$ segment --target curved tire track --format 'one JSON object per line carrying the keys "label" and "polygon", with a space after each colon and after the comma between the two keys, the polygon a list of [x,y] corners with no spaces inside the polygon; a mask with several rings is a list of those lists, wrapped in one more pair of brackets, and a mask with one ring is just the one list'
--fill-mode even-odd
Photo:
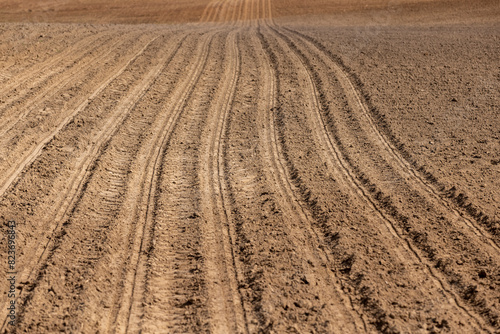
{"label": "curved tire track", "polygon": [[[3,84],[2,90],[3,94],[13,93],[11,92],[28,82],[35,85],[38,81],[33,81],[33,77],[39,76],[37,74],[43,73],[40,79],[41,80],[49,76],[55,71],[48,70],[54,68],[59,69],[59,67],[54,65],[58,64],[71,63],[75,59],[79,59],[84,54],[88,52],[87,46],[90,45],[92,49],[95,48],[95,41],[100,39],[107,32],[101,32],[98,34],[89,36],[72,45],[53,57],[40,64],[37,64],[27,69],[21,73],[10,78],[10,83]],[[64,60],[68,59],[70,55],[76,55],[78,56],[65,62]]]}
{"label": "curved tire track", "polygon": [[[127,177],[129,170],[141,143],[140,139],[150,125],[151,119],[155,119],[158,115],[150,108],[147,114],[137,108],[138,104],[149,94],[152,86],[177,52],[185,38],[178,37],[177,47],[166,52],[167,43],[163,45],[160,50],[155,52],[156,58],[142,78],[134,86],[128,95],[121,99],[115,109],[116,115],[110,117],[108,125],[96,141],[92,154],[85,157],[85,163],[93,163],[89,175],[84,178],[83,193],[75,192],[74,204],[69,212],[62,219],[66,219],[61,231],[57,232],[55,237],[51,239],[53,246],[41,257],[54,262],[64,261],[67,252],[73,253],[73,258],[77,268],[87,273],[97,266],[103,266],[102,262],[107,260],[113,263],[120,263],[119,252],[104,256],[100,247],[95,248],[95,241],[108,237],[112,246],[122,237],[116,236],[116,221],[111,223],[122,205],[128,188]],[[43,288],[44,280],[63,268],[69,264],[63,264],[57,267],[49,267],[38,273],[31,292],[24,304],[30,307],[31,303],[35,302],[36,292]],[[98,303],[89,304],[93,317],[88,321],[104,324],[100,319],[96,318],[97,312],[92,311],[92,307],[99,307]],[[75,238],[75,232],[86,221],[85,232],[72,242],[67,240]],[[93,236],[84,240],[80,240],[86,233]],[[95,217],[89,221],[89,213],[94,213]],[[131,197],[137,193],[133,188]],[[124,225],[126,231],[131,225]],[[56,285],[54,289],[62,289]],[[100,272],[106,274],[106,269]],[[86,292],[89,286],[84,286]]]}
{"label": "curved tire track", "polygon": [[[94,58],[87,59],[63,73],[63,78],[59,78],[54,83],[42,89],[38,89],[39,93],[32,98],[28,98],[22,105],[21,107],[16,107],[16,109],[21,109],[21,112],[13,114],[12,118],[8,117],[0,120],[0,137],[2,141],[8,139],[5,135],[22,120],[24,119],[36,109],[39,105],[55,96],[61,90],[66,86],[79,79],[82,75],[84,76],[91,67],[95,66],[95,63],[103,61],[107,56],[113,52],[118,45],[124,42],[118,37],[112,44],[106,47],[107,51],[99,54]],[[99,45],[95,48],[102,48],[104,45]],[[138,38],[138,36],[133,36],[132,39]]]}
{"label": "curved tire track", "polygon": [[[211,253],[217,253],[221,256],[218,246],[214,248],[211,238],[218,238],[210,233],[212,223],[205,220],[202,206],[203,198],[200,187],[200,169],[204,139],[213,135],[214,128],[204,137],[204,133],[212,114],[212,109],[207,107],[219,102],[216,94],[219,80],[225,61],[218,61],[219,53],[224,51],[224,41],[228,33],[223,30],[215,30],[216,36],[212,35],[205,43],[195,74],[180,93],[182,97],[176,101],[179,116],[167,141],[167,148],[164,159],[171,163],[161,165],[159,186],[155,206],[155,220],[152,230],[152,249],[147,258],[148,267],[145,300],[146,305],[143,332],[155,332],[162,328],[167,328],[171,331],[194,332],[208,331],[212,328],[231,326],[226,324],[226,314],[216,312],[222,297],[212,295],[221,288],[212,280],[215,271],[222,269],[210,261]],[[233,313],[232,308],[223,312]]]}
{"label": "curved tire track", "polygon": [[135,236],[131,263],[135,268],[129,271],[126,281],[126,287],[125,302],[121,305],[116,321],[119,332],[141,331],[141,315],[145,311],[141,310],[147,277],[146,272],[147,252],[151,242],[151,230],[155,213],[155,199],[157,192],[159,174],[165,151],[173,131],[177,125],[186,103],[198,82],[206,64],[208,53],[214,34],[206,37],[200,49],[200,54],[196,57],[197,61],[183,83],[177,85],[175,90],[172,94],[172,100],[174,104],[164,110],[163,114],[170,116],[164,120],[154,140],[157,145],[151,145],[148,161],[150,162],[147,168],[145,183],[141,183],[145,191],[141,202],[146,209],[140,216],[138,220],[143,222],[138,234]]}
{"label": "curved tire track", "polygon": [[345,71],[334,57],[327,52],[315,41],[298,32],[287,29],[286,30],[298,36],[300,40],[308,46],[310,50],[317,50],[316,54],[330,64],[336,73],[339,80],[346,93],[352,107],[366,119],[371,129],[373,134],[372,138],[376,138],[392,160],[396,162],[401,172],[411,178],[413,185],[429,195],[433,200],[433,205],[440,205],[445,211],[449,211],[456,219],[461,221],[467,225],[473,233],[484,240],[492,248],[500,254],[500,248],[497,241],[495,240],[478,226],[470,219],[463,216],[446,197],[442,196],[439,191],[426,181],[425,177],[420,174],[403,156],[396,147],[379,129],[368,108],[355,86],[349,77],[349,73]]}
{"label": "curved tire track", "polygon": [[[380,185],[376,175],[369,171],[363,170],[364,166],[372,166],[379,169],[377,175],[381,175],[385,172],[407,175],[405,170],[400,171],[393,155],[387,152],[387,147],[380,143],[380,133],[367,137],[376,139],[376,143],[383,148],[372,148],[370,152],[382,153],[376,159],[383,157],[388,161],[387,167],[380,169],[377,164],[370,161],[363,163],[360,167],[352,166],[353,175],[357,175],[361,186],[365,187],[367,194],[372,197],[376,205],[383,209],[394,221],[394,226],[400,226],[401,231],[405,231],[416,252],[417,248],[432,266],[433,273],[436,277],[441,276],[440,280],[455,297],[457,305],[469,310],[470,315],[474,314],[478,324],[482,324],[483,330],[492,330],[488,326],[498,327],[499,316],[495,306],[496,295],[493,291],[479,290],[475,287],[477,274],[486,265],[494,273],[500,261],[498,255],[498,249],[493,239],[472,225],[463,222],[462,215],[452,208],[439,200],[438,196],[422,185],[423,180],[412,178],[404,177],[401,185],[394,183],[392,187],[406,187],[413,190],[409,193],[412,197],[406,197],[404,188],[399,191],[400,199],[407,205],[397,205],[397,194],[384,184]],[[466,266],[458,267],[445,264],[449,255],[460,258],[477,252],[479,259],[477,263],[471,263]],[[424,216],[429,212],[430,221],[427,228],[421,227],[419,223],[408,218],[412,214],[410,209],[414,200],[418,202],[419,210],[416,214]],[[348,147],[342,141],[349,142],[345,137],[348,131],[339,129],[334,139],[338,141],[340,153],[344,155],[348,164],[352,164]],[[363,134],[374,131],[372,123],[364,125],[356,125],[358,129],[351,134],[351,138],[362,138],[359,132]],[[439,235],[457,235],[465,239],[449,238],[439,239]],[[342,118],[337,119],[338,124],[345,122],[350,116],[346,115]],[[426,235],[430,229],[435,230],[433,235]],[[494,274],[487,280],[495,282]],[[314,70],[312,65],[308,65],[312,74]],[[321,88],[321,83],[319,78],[316,84]],[[361,121],[368,116],[361,114]],[[325,108],[324,102],[319,102],[321,107]],[[356,105],[350,109],[357,112]],[[328,132],[328,123],[324,127]],[[363,142],[357,145],[369,145]],[[297,49],[298,54],[304,52]],[[324,90],[316,96],[324,94]]]}
{"label": "curved tire track", "polygon": [[[54,209],[55,214],[54,219],[54,224],[50,229],[42,232],[48,236],[52,235],[43,247],[32,249],[34,253],[28,256],[31,260],[28,266],[29,270],[19,274],[20,281],[31,282],[34,280],[35,268],[42,267],[46,260],[50,255],[49,248],[57,240],[53,236],[60,233],[58,232],[62,219],[66,216],[71,207],[79,200],[81,192],[86,188],[86,184],[88,179],[93,172],[92,166],[101,152],[102,147],[110,140],[135,104],[143,95],[160,71],[161,67],[157,66],[148,72],[142,80],[142,83],[136,86],[131,93],[118,103],[114,113],[108,118],[107,122],[102,128],[103,130],[93,139],[94,145],[88,149],[80,159],[77,170],[70,181],[67,190],[67,197],[63,196]],[[156,37],[151,40],[131,59],[116,73],[104,83],[92,94],[92,98],[98,95],[114,80],[128,68],[128,66],[140,56],[158,37]],[[39,149],[33,152],[30,156],[31,161],[25,160],[24,167],[43,153],[43,146],[39,144]],[[55,133],[44,141],[43,144],[49,143],[62,128],[71,121],[67,120],[65,123],[60,125]],[[72,115],[75,115],[86,107],[89,102],[87,99]],[[23,170],[20,167],[16,176]]]}
{"label": "curved tire track", "polygon": [[[270,166],[270,173],[267,178],[274,181],[275,188],[278,189],[281,205],[284,211],[286,217],[294,217],[295,220],[300,221],[312,238],[321,243],[324,243],[311,225],[314,219],[309,214],[302,206],[299,198],[295,195],[294,187],[289,176],[286,165],[283,161],[281,149],[278,136],[273,113],[275,109],[275,99],[276,83],[277,77],[271,69],[270,59],[276,58],[274,54],[270,49],[263,36],[259,31],[260,42],[262,43],[262,50],[266,53],[268,58],[265,63],[264,68],[268,68],[263,90],[269,94],[266,98],[267,104],[263,110],[266,110],[266,114],[262,117],[264,121],[263,128],[265,129],[263,137],[263,144],[265,148],[265,154]],[[337,298],[336,304],[343,304],[343,308],[342,313],[347,313],[351,318],[354,325],[349,331],[363,332],[367,330],[363,319],[354,309],[352,303],[351,298],[343,292],[341,287],[336,284],[339,280],[331,269],[326,271],[331,274],[330,280],[338,296],[332,296],[331,298]],[[340,327],[336,330],[347,330],[348,323],[343,316],[339,314],[339,318],[334,322]],[[333,263],[328,253],[323,251],[321,255],[314,255],[319,258],[326,257],[330,263]],[[319,263],[314,267],[322,267]],[[324,292],[330,294],[330,292]]]}
{"label": "curved tire track", "polygon": [[33,148],[26,158],[18,163],[6,173],[6,175],[0,182],[0,197],[4,196],[3,195],[25,168],[35,160],[41,153],[44,147],[56,136],[58,132],[71,122],[74,117],[85,108],[86,108],[90,101],[100,94],[108,85],[127,69],[130,64],[141,55],[144,51],[156,38],[153,38],[121,68],[107,80],[103,83],[83,102],[70,114],[51,132],[40,140],[39,144]]}
{"label": "curved tire track", "polygon": [[305,55],[301,54],[290,39],[274,27],[270,27],[274,34],[285,43],[287,44],[291,52],[295,54],[306,71],[308,75],[309,85],[312,92],[315,115],[315,122],[316,132],[323,146],[327,148],[330,153],[327,156],[330,161],[330,166],[341,166],[341,172],[344,178],[357,196],[364,202],[368,204],[385,224],[390,232],[395,238],[400,240],[408,252],[412,254],[421,263],[426,267],[426,271],[435,282],[438,287],[445,291],[448,296],[450,301],[461,311],[463,315],[471,320],[484,330],[485,325],[481,318],[463,305],[459,296],[453,292],[448,283],[442,278],[437,273],[433,266],[423,257],[410,240],[398,231],[397,224],[379,208],[379,205],[371,198],[370,194],[359,180],[340,150],[337,146],[335,139],[331,138],[323,116],[320,111],[322,107],[318,97],[318,93],[314,79],[310,69],[304,60]]}
{"label": "curved tire track", "polygon": [[[222,95],[218,97],[214,106],[215,112],[210,127],[213,131],[207,143],[201,145],[205,147],[203,155],[199,179],[201,187],[201,203],[203,210],[203,216],[207,223],[204,229],[207,237],[204,243],[207,248],[207,275],[209,280],[213,285],[209,291],[211,303],[211,311],[212,331],[217,332],[230,332],[239,333],[248,332],[248,326],[239,288],[241,280],[241,272],[238,268],[234,247],[235,234],[232,227],[231,215],[225,194],[223,160],[223,135],[226,131],[226,120],[232,104],[238,78],[241,72],[240,67],[240,57],[237,42],[237,31],[231,31],[226,40],[226,53],[225,58],[229,63],[224,74],[224,79],[219,89]],[[228,287],[222,282],[229,281]]]}
{"label": "curved tire track", "polygon": [[[62,65],[57,64],[50,68],[44,68],[39,71],[40,75],[39,77],[32,76],[31,78],[23,78],[25,81],[19,83],[16,81],[10,85],[6,85],[7,97],[2,100],[2,105],[0,109],[0,119],[11,116],[7,112],[11,107],[43,98],[44,94],[49,94],[61,85],[58,76],[62,76],[64,78],[69,75],[74,71],[78,72],[83,66],[97,56],[91,56],[101,47],[109,43],[113,44],[114,36],[110,33],[97,40],[93,40],[89,47],[83,48],[75,52],[77,56],[67,61],[61,61]],[[30,92],[36,89],[36,93],[34,97],[29,97]],[[99,40],[104,38],[104,42]],[[26,84],[26,87],[20,87]]]}

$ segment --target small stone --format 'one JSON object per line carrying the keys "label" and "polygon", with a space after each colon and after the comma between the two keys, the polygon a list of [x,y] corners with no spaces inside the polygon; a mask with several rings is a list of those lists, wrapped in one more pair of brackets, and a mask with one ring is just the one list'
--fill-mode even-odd
{"label": "small stone", "polygon": [[487,274],[485,270],[483,269],[479,271],[478,274],[479,278],[486,278],[487,276]]}

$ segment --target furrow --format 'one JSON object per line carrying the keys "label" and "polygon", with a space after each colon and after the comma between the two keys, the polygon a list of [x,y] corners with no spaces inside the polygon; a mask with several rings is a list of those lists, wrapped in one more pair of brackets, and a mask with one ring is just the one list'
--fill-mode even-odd
{"label": "furrow", "polygon": [[4,37],[1,38],[0,51],[3,56],[3,60],[0,72],[2,77],[0,84],[5,84],[14,78],[27,70],[34,69],[41,64],[53,57],[57,57],[69,46],[85,39],[94,34],[96,32],[80,27],[71,30],[66,26],[52,27],[49,36],[44,35],[40,35],[40,27],[36,25],[24,24],[9,24]]}
{"label": "furrow", "polygon": [[259,20],[261,19],[260,10],[260,0],[254,0],[255,4],[255,12],[256,12],[255,16],[255,20]]}
{"label": "furrow", "polygon": [[272,12],[272,4],[271,0],[269,0],[267,1],[268,5],[268,20],[269,24],[275,25],[274,24]]}
{"label": "furrow", "polygon": [[[43,89],[36,89],[40,92],[34,98],[28,99],[20,105],[17,105],[11,109],[19,110],[19,112],[11,113],[13,117],[7,117],[0,120],[0,136],[1,140],[0,144],[4,144],[10,138],[5,135],[21,121],[26,119],[28,115],[29,115],[44,102],[52,98],[57,94],[65,87],[81,77],[86,75],[90,68],[95,67],[97,63],[101,62],[114,51],[118,45],[123,43],[122,37],[116,38],[112,44],[106,47],[107,51],[103,53],[99,53],[96,58],[86,57],[74,67],[64,73],[63,78],[60,78],[52,84]],[[138,36],[131,37],[135,40]],[[99,48],[104,47],[101,44]]]}
{"label": "furrow", "polygon": [[[313,219],[307,211],[302,207],[301,202],[294,192],[294,187],[286,167],[286,162],[283,162],[283,153],[280,146],[273,113],[275,111],[276,99],[275,97],[276,85],[275,81],[280,79],[271,68],[270,60],[276,57],[274,53],[264,39],[262,34],[259,32],[260,39],[262,50],[266,52],[268,59],[263,67],[267,69],[265,76],[266,80],[263,90],[269,94],[266,98],[267,104],[262,110],[266,110],[266,114],[261,117],[264,121],[263,127],[264,131],[263,140],[263,144],[265,148],[265,155],[270,167],[268,176],[266,177],[274,182],[281,198],[280,203],[286,217],[292,217],[303,225],[312,238],[319,241],[321,239],[317,232],[311,227]],[[350,297],[344,293],[342,289],[338,284],[339,279],[335,275],[333,269],[327,270],[330,283],[332,284],[335,292],[330,298],[334,301],[336,298],[337,307],[342,304],[344,309],[340,312],[347,314],[345,315],[338,313],[335,322],[338,327],[336,330],[361,332],[366,330],[366,325],[363,318],[359,315],[353,307]],[[327,258],[329,263],[333,263],[328,253],[323,251],[321,255],[315,255],[316,258]],[[353,328],[348,329],[351,321],[353,324]],[[330,292],[325,291],[324,293],[330,294]]]}
{"label": "furrow", "polygon": [[[496,294],[486,289],[476,289],[477,274],[486,268],[493,273],[482,280],[492,283],[496,281],[495,268],[499,268],[498,252],[491,240],[478,233],[452,212],[428,192],[413,178],[398,169],[398,165],[379,140],[372,141],[378,138],[369,124],[363,124],[364,115],[355,118],[357,110],[353,106],[354,113],[334,118],[338,128],[333,130],[343,155],[350,164],[354,161],[359,161],[358,166],[351,166],[354,172],[379,206],[385,210],[411,239],[415,247],[419,248],[431,262],[450,284],[448,288],[453,288],[462,301],[467,303],[474,312],[481,315],[488,325],[498,326],[499,316],[495,306]],[[461,259],[469,256],[476,253],[476,260],[465,265],[450,263],[449,258]],[[354,143],[360,141],[355,147],[363,148],[355,152],[348,143]],[[431,228],[435,233],[426,235]],[[324,90],[317,95],[325,96]],[[439,237],[442,235],[452,236],[447,238]],[[473,296],[469,291],[474,288]],[[325,110],[325,103],[320,102]],[[372,166],[368,170],[365,166]],[[321,82],[317,85],[321,88]]]}
{"label": "furrow", "polygon": [[[61,198],[53,211],[55,215],[48,223],[50,224],[47,230],[41,231],[43,236],[41,239],[48,237],[49,239],[44,246],[37,247],[37,242],[31,247],[25,247],[25,252],[30,255],[25,257],[31,261],[23,265],[24,271],[19,273],[20,279],[26,282],[32,283],[35,278],[36,268],[43,266],[44,258],[49,255],[50,245],[56,241],[50,235],[55,233],[59,226],[61,221],[66,214],[69,207],[72,206],[72,201],[78,201],[76,194],[83,192],[87,186],[84,180],[88,179],[88,173],[93,171],[93,165],[102,149],[117,130],[117,128],[124,120],[138,99],[140,99],[151,83],[154,78],[159,72],[159,65],[147,73],[140,84],[136,85],[129,94],[119,101],[114,111],[107,119],[106,123],[92,140],[92,145],[87,149],[83,155],[77,158],[76,168],[77,172],[71,176],[67,189],[68,198],[62,198],[60,193],[54,196]],[[118,78],[132,62],[136,60],[158,37],[156,37],[149,42],[117,73],[99,88],[94,93],[92,98],[97,97],[106,87],[111,82]],[[32,159],[39,158],[37,156],[43,153],[47,154],[61,154],[53,152],[55,147],[57,152],[57,142],[63,139],[65,134],[61,133],[56,139],[54,135],[46,141],[51,142],[50,149],[42,151],[41,146],[37,155]],[[110,189],[108,195],[112,197],[117,188],[123,185],[111,183]],[[87,108],[88,100],[76,111],[79,112]],[[69,131],[63,124],[59,129],[65,129],[65,133]],[[112,205],[112,199],[104,205]],[[39,182],[43,181],[43,177],[37,181]],[[50,159],[43,156],[43,160]],[[9,194],[9,200],[13,196]],[[55,225],[53,219],[57,220]],[[71,124],[68,120],[67,125]]]}
{"label": "furrow", "polygon": [[249,19],[249,1],[252,1],[250,0],[244,0],[244,3],[242,15],[242,19],[246,25],[249,22],[247,22]]}
{"label": "furrow", "polygon": [[[88,62],[88,59],[92,59],[91,55],[95,53],[101,47],[113,41],[113,36],[111,33],[89,42],[90,47],[86,45],[75,51],[76,57],[67,56],[70,60],[60,59],[58,63],[50,63],[54,66],[47,68],[45,67],[34,74],[30,72],[31,76],[25,75],[19,80],[25,80],[21,82],[14,81],[11,85],[7,84],[3,90],[5,94],[2,100],[2,105],[0,109],[0,119],[6,118],[6,111],[11,108],[23,103],[31,101],[30,94],[35,91],[35,98],[40,97],[39,91],[45,93],[52,92],[52,87],[57,87],[59,82],[58,75],[65,75],[69,71],[81,68],[84,64]],[[121,36],[119,35],[114,37],[119,39]],[[39,88],[44,86],[44,89]]]}
{"label": "furrow", "polygon": [[464,316],[472,320],[477,326],[483,330],[487,330],[487,326],[478,314],[462,304],[461,298],[454,292],[445,278],[438,274],[434,266],[429,263],[429,258],[425,259],[420,253],[422,249],[418,250],[411,240],[404,235],[398,228],[398,222],[393,220],[379,208],[378,200],[372,198],[370,193],[356,175],[356,170],[350,165],[350,161],[343,153],[335,139],[331,139],[324,117],[321,112],[323,108],[318,96],[317,84],[313,76],[314,70],[308,66],[305,56],[288,37],[274,28],[271,27],[275,34],[285,42],[296,56],[304,68],[306,69],[310,88],[313,93],[313,100],[315,116],[316,131],[321,138],[322,143],[331,152],[329,156],[332,166],[337,165],[342,166],[342,172],[360,198],[372,207],[372,208],[386,224],[388,230],[392,233],[395,238],[399,239],[405,244],[408,251],[413,254],[418,261],[424,264],[429,275],[442,290],[449,296],[449,300],[460,310]]}
{"label": "furrow", "polygon": [[151,240],[151,233],[152,221],[155,214],[155,201],[158,184],[159,173],[167,145],[181,115],[186,102],[195,87],[206,64],[207,50],[213,36],[207,36],[202,47],[190,72],[182,83],[175,88],[170,99],[173,103],[168,103],[161,114],[169,117],[163,120],[161,126],[157,129],[154,144],[148,155],[150,164],[146,173],[144,173],[147,186],[141,202],[145,208],[137,219],[143,222],[134,240],[133,255],[130,262],[134,269],[129,269],[127,274],[124,301],[120,306],[115,323],[115,331],[122,332],[134,332],[142,330],[141,320],[144,313],[141,305],[144,301],[144,295],[146,287],[146,263]]}
{"label": "furrow", "polygon": [[211,14],[212,6],[215,0],[211,0],[204,9],[204,10],[200,18],[199,22],[202,23],[207,22],[207,20],[210,14]]}
{"label": "furrow", "polygon": [[[22,162],[31,151],[42,139],[62,122],[80,105],[88,99],[95,89],[112,76],[138,52],[151,37],[151,34],[131,33],[125,38],[123,42],[112,50],[116,53],[111,53],[99,63],[85,71],[83,76],[75,78],[52,97],[41,102],[25,117],[20,119],[10,132],[0,139],[0,155],[4,157],[0,167],[0,175],[10,171],[17,163]],[[23,112],[22,108],[19,112]]]}
{"label": "furrow", "polygon": [[237,20],[238,24],[242,25],[243,18],[245,5],[246,5],[246,0],[239,0],[238,10],[236,22]]}
{"label": "furrow", "polygon": [[227,17],[229,14],[229,5],[231,1],[224,0],[221,6],[220,15],[220,24],[224,24],[228,23],[228,21]]}
{"label": "furrow", "polygon": [[245,311],[242,305],[242,299],[238,288],[241,281],[241,271],[237,267],[234,248],[234,233],[231,218],[231,213],[225,194],[223,159],[224,147],[223,135],[226,131],[226,120],[232,104],[238,78],[240,74],[240,56],[236,39],[237,32],[232,30],[226,40],[226,54],[224,58],[228,63],[223,74],[223,81],[219,89],[222,95],[218,97],[214,105],[213,119],[209,125],[212,130],[207,144],[202,142],[202,162],[200,167],[201,202],[204,218],[206,222],[204,230],[207,236],[205,243],[206,253],[207,278],[212,286],[209,292],[212,331],[238,333],[248,332]]}
{"label": "furrow", "polygon": [[225,1],[221,0],[216,3],[214,7],[213,16],[210,20],[211,21],[215,23],[220,23],[220,14],[221,8],[224,2]]}
{"label": "furrow", "polygon": [[422,176],[402,155],[397,149],[395,145],[379,130],[361,94],[356,88],[355,84],[349,79],[349,73],[338,64],[335,58],[318,45],[312,40],[297,32],[287,29],[285,29],[299,37],[301,41],[307,45],[310,50],[317,50],[316,54],[329,66],[334,70],[349,100],[351,108],[361,115],[369,128],[365,131],[370,131],[371,137],[376,139],[379,145],[385,151],[387,158],[392,160],[402,174],[420,191],[425,193],[433,205],[440,206],[443,211],[449,212],[458,223],[463,223],[469,227],[474,234],[484,240],[486,244],[498,253],[500,252],[499,243],[473,221],[465,216],[454,207],[454,203],[450,201]]}
{"label": "furrow", "polygon": [[239,9],[238,9],[241,3],[241,0],[237,0],[237,1],[231,3],[231,16],[230,21],[232,25],[235,25],[237,21],[237,17]]}
{"label": "furrow", "polygon": [[156,38],[151,40],[124,65],[114,74],[94,90],[92,94],[87,99],[77,106],[73,112],[63,119],[63,121],[51,132],[39,140],[40,141],[37,146],[33,147],[27,156],[9,169],[5,174],[4,178],[0,182],[0,199],[13,183],[26,167],[30,165],[41,153],[44,147],[68,124],[73,120],[75,116],[87,107],[91,101],[97,97],[110,83],[123,73],[134,60],[137,59]]}
{"label": "furrow", "polygon": [[[108,125],[95,141],[100,153],[97,157],[87,156],[86,159],[95,161],[83,187],[84,191],[75,199],[75,203],[61,228],[47,245],[45,254],[41,255],[41,262],[48,263],[34,278],[28,278],[32,287],[25,299],[21,322],[28,326],[34,320],[27,316],[35,313],[29,311],[46,298],[44,288],[45,284],[52,284],[54,290],[61,294],[62,302],[78,290],[79,298],[98,298],[94,288],[108,291],[107,296],[93,303],[86,304],[84,308],[79,306],[68,308],[75,320],[72,325],[73,330],[82,325],[84,331],[103,326],[101,307],[107,308],[106,313],[110,313],[109,302],[118,292],[116,284],[113,290],[109,290],[109,286],[102,282],[109,272],[122,270],[119,264],[123,261],[123,254],[118,248],[124,246],[123,240],[130,225],[119,226],[117,218],[129,188],[129,172],[139,150],[146,130],[157,115],[153,112],[146,113],[142,110],[138,110],[138,106],[145,97],[150,95],[151,86],[155,83],[179,45],[170,52],[166,52],[168,44],[157,42],[155,53],[156,58],[147,62],[150,66],[146,73],[124,98],[120,100],[116,107],[116,114],[109,119]],[[52,311],[54,320],[46,323],[37,324],[48,328],[57,328],[60,324],[62,314]],[[67,285],[54,284],[53,277],[63,275],[66,269]],[[94,284],[81,284],[84,276],[87,283],[95,272],[101,272],[102,276],[97,277],[98,282]],[[83,325],[78,321],[79,317],[86,317],[88,321]],[[68,254],[72,254],[72,264],[66,261]],[[82,277],[72,277],[77,271]],[[109,263],[113,263],[112,267],[104,269]]]}
{"label": "furrow", "polygon": [[[6,95],[16,89],[16,94],[18,94],[17,90],[25,83],[35,84],[33,77],[40,77],[40,81],[53,73],[50,69],[59,69],[58,65],[65,64],[69,64],[76,59],[81,58],[81,55],[88,53],[88,46],[95,47],[95,42],[103,37],[108,32],[101,32],[97,34],[89,36],[80,40],[74,44],[60,52],[60,53],[51,57],[41,64],[37,64],[27,69],[21,73],[10,78],[10,82],[2,84],[2,94]],[[70,55],[76,55],[76,58],[71,59]]]}
{"label": "furrow", "polygon": [[209,327],[208,291],[210,282],[206,280],[205,253],[202,244],[207,237],[202,231],[199,186],[197,171],[199,164],[199,144],[204,121],[207,117],[206,106],[211,100],[218,71],[222,63],[215,60],[219,57],[213,53],[221,51],[219,30],[214,29],[200,45],[200,53],[190,79],[181,86],[173,102],[175,117],[170,125],[170,132],[165,140],[166,148],[159,164],[157,194],[154,199],[153,224],[151,230],[151,248],[144,258],[146,269],[146,278],[144,290],[144,315],[141,328],[144,333],[157,332],[160,328],[172,332],[200,332],[207,331]]}
{"label": "furrow", "polygon": [[255,1],[253,0],[248,0],[250,1],[249,14],[250,25],[252,25],[253,22],[251,22],[255,19],[254,12],[254,7]]}

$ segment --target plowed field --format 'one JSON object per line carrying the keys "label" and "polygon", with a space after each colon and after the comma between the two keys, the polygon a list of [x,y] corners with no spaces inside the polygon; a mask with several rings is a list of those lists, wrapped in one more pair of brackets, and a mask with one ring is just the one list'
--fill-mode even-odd
{"label": "plowed field", "polygon": [[[2,222],[2,269],[0,309],[2,332],[143,333],[499,333],[500,327],[500,7],[496,1],[478,1],[474,7],[448,1],[314,1],[309,4],[296,1],[248,0],[166,2],[151,0],[148,6],[123,2],[0,1],[0,32],[0,218]],[[8,221],[16,221],[15,296],[9,294]],[[15,325],[10,323],[12,300],[16,304]]]}

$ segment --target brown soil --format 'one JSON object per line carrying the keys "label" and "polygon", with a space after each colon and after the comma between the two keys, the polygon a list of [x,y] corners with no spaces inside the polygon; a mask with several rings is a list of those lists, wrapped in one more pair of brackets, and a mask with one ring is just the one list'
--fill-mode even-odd
{"label": "brown soil", "polygon": [[130,1],[11,1],[0,0],[0,169],[0,218],[2,222],[2,272],[7,273],[7,223],[16,220],[16,325],[8,324],[8,280],[0,279],[2,332],[51,333],[55,332],[232,333],[495,333],[500,331],[500,27],[498,1],[480,0],[472,5],[464,1],[411,0],[333,1],[236,0]]}

